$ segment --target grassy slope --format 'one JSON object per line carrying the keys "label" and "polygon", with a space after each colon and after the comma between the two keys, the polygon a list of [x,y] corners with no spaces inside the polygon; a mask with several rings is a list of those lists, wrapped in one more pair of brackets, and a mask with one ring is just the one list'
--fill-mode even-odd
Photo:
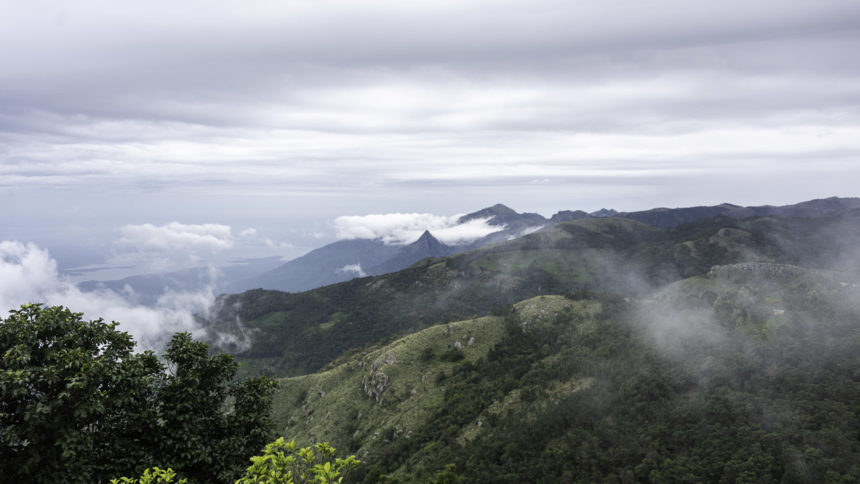
{"label": "grassy slope", "polygon": [[[323,439],[358,450],[357,442],[365,442],[362,457],[367,458],[376,440],[391,438],[387,431],[397,437],[406,436],[424,423],[432,411],[443,404],[444,385],[440,383],[440,374],[450,374],[452,369],[484,357],[505,335],[503,317],[487,316],[474,319],[437,325],[409,335],[385,345],[375,345],[340,361],[324,372],[282,379],[274,410],[276,421],[284,427],[284,433],[306,443]],[[586,315],[594,311],[594,303],[574,302],[559,296],[541,296],[517,304],[515,308],[525,321],[536,325],[566,308]]]}

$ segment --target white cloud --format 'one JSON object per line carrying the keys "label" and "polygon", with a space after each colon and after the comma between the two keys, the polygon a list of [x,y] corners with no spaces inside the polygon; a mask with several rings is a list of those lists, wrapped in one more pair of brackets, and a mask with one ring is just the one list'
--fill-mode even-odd
{"label": "white cloud", "polygon": [[489,225],[489,218],[484,219],[474,219],[465,223],[434,229],[428,229],[438,240],[449,245],[459,245],[468,243],[493,233],[504,229],[505,225]]}
{"label": "white cloud", "polygon": [[537,226],[527,227],[516,234],[508,236],[507,240],[513,240],[538,231],[544,228],[546,225],[539,225]]}
{"label": "white cloud", "polygon": [[49,305],[63,305],[76,312],[83,312],[87,319],[102,318],[119,322],[121,330],[132,333],[140,349],[160,348],[173,333],[179,331],[192,331],[198,329],[193,314],[209,307],[214,300],[213,287],[194,293],[166,293],[159,298],[157,305],[153,308],[133,304],[120,295],[108,290],[89,292],[80,291],[70,280],[59,275],[56,262],[47,251],[31,243],[25,244],[14,241],[1,241],[0,246],[0,310],[5,318],[8,310],[16,308],[25,303],[39,302]]}
{"label": "white cloud", "polygon": [[426,213],[389,213],[387,214],[373,214],[357,216],[339,216],[334,221],[336,234],[339,239],[380,239],[387,244],[405,244],[413,242],[418,239],[425,230],[429,230],[437,239],[447,244],[464,244],[498,231],[505,227],[489,225],[489,219],[474,219],[464,223],[458,223],[461,215],[443,216]]}
{"label": "white cloud", "polygon": [[[158,226],[151,224],[127,225],[120,228],[121,236],[116,242],[114,249],[107,262],[111,265],[136,267],[138,272],[171,272],[184,268],[201,266],[212,262],[215,256],[235,247],[231,226],[219,224],[184,224],[177,221]],[[242,232],[242,241],[246,246],[249,239],[250,231],[246,230]]]}
{"label": "white cloud", "polygon": [[248,228],[240,232],[239,236],[241,237],[248,238],[253,238],[257,236],[257,232],[256,229],[252,228]]}
{"label": "white cloud", "polygon": [[218,224],[184,224],[177,222],[172,222],[165,225],[157,226],[151,224],[127,225],[121,228],[122,236],[118,244],[146,250],[172,250],[205,249],[216,251],[230,248],[234,244],[230,226]]}
{"label": "white cloud", "polygon": [[368,275],[363,271],[360,263],[355,263],[357,264],[352,264],[346,265],[338,269],[337,268],[337,272],[346,273],[350,273],[354,274],[358,277],[365,277]]}

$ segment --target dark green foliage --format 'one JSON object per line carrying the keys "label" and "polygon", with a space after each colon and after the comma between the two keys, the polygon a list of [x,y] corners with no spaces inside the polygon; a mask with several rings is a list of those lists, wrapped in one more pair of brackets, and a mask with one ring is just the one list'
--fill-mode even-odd
{"label": "dark green foliage", "polygon": [[[14,310],[0,325],[0,429],[0,473],[11,482],[97,482],[121,475],[136,475],[149,466],[170,467],[193,482],[227,482],[241,474],[247,459],[271,440],[269,411],[275,382],[260,378],[232,384],[237,367],[231,355],[209,355],[207,344],[192,341],[187,332],[174,335],[165,354],[166,367],[152,352],[133,353],[134,343],[129,335],[116,329],[117,324],[82,320],[82,315],[61,307],[45,307],[33,304]],[[225,413],[226,397],[233,396],[232,412]]]}
{"label": "dark green foliage", "polygon": [[444,469],[436,473],[427,482],[427,484],[459,484],[461,481],[456,472],[456,464],[447,464]]}
{"label": "dark green foliage", "polygon": [[[231,355],[222,353],[210,356],[206,343],[193,341],[188,333],[179,333],[172,339],[165,352],[165,358],[168,363],[169,376],[158,391],[158,416],[160,423],[160,437],[156,442],[155,457],[153,461],[172,468],[181,475],[195,482],[228,482],[236,478],[236,471],[243,468],[248,457],[258,451],[271,440],[269,411],[274,385],[273,381],[260,377],[238,383],[231,383],[238,367]],[[228,395],[234,398],[233,411],[225,415],[224,405]]]}
{"label": "dark green foliage", "polygon": [[128,334],[116,330],[116,323],[106,323],[101,320],[83,321],[80,314],[61,307],[44,307],[26,304],[0,323],[0,431],[0,474],[13,482],[93,482],[92,476],[108,477],[114,470],[121,472],[131,469],[135,462],[148,456],[141,448],[143,441],[155,426],[155,385],[160,379],[161,364],[152,352],[133,354],[134,343]]}

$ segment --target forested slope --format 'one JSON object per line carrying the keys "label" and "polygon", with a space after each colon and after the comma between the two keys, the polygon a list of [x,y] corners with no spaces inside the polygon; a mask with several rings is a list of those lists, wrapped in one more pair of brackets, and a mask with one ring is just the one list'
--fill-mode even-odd
{"label": "forested slope", "polygon": [[408,334],[434,324],[488,314],[494,308],[541,294],[563,294],[572,290],[593,289],[637,297],[682,278],[706,274],[715,265],[748,261],[788,263],[810,267],[857,272],[855,240],[860,240],[860,211],[854,210],[836,216],[815,219],[761,218],[739,220],[721,217],[670,228],[660,228],[621,218],[595,218],[572,221],[505,243],[449,257],[424,260],[403,271],[346,282],[299,293],[257,290],[219,298],[219,310],[205,322],[214,330],[233,332],[245,346],[234,346],[246,374],[295,375],[316,371],[344,352],[384,339]]}
{"label": "forested slope", "polygon": [[717,268],[708,275],[682,280],[643,300],[583,292],[563,297],[537,297],[483,318],[437,326],[342,359],[327,372],[282,380],[275,413],[287,434],[309,442],[325,437],[364,460],[358,476],[368,482],[421,481],[453,463],[464,482],[855,482],[860,476],[860,317],[857,286],[834,273],[773,264],[741,264]]}

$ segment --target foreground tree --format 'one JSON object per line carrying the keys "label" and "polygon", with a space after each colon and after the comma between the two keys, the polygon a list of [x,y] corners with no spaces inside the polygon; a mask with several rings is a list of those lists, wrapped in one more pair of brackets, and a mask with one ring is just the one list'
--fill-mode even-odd
{"label": "foreground tree", "polygon": [[346,458],[335,458],[336,449],[325,442],[320,443],[304,448],[297,448],[295,441],[287,442],[281,437],[265,447],[263,455],[257,456],[251,458],[252,465],[246,469],[244,476],[235,484],[292,484],[309,483],[330,484],[341,483],[360,462],[354,455]]}
{"label": "foreground tree", "polygon": [[[117,475],[135,475],[151,464],[170,467],[193,482],[230,482],[240,476],[248,458],[271,439],[270,405],[276,383],[263,377],[232,384],[238,366],[231,355],[209,355],[207,344],[192,341],[188,333],[178,333],[170,342],[165,355],[166,365],[151,351],[135,353],[132,336],[117,330],[117,322],[87,321],[67,308],[29,304],[10,312],[10,316],[0,322],[0,473],[11,482],[98,482]],[[230,410],[225,404],[230,396],[235,402]]]}
{"label": "foreground tree", "polygon": [[[263,455],[251,457],[252,464],[235,484],[300,484],[304,483],[327,484],[338,484],[343,482],[349,474],[361,462],[353,456],[342,458],[335,458],[335,448],[324,442],[303,448],[297,448],[294,440],[288,443],[283,438],[279,438],[266,446]],[[166,484],[170,483],[185,484],[187,479],[176,480],[178,475],[171,469],[162,469],[155,467],[146,469],[140,478],[123,477],[110,480],[111,484]],[[460,482],[456,480],[440,482]],[[449,468],[445,469],[449,472],[454,472]]]}
{"label": "foreground tree", "polygon": [[[188,333],[177,333],[166,348],[165,357],[168,363],[168,375],[158,392],[159,437],[152,462],[169,466],[194,482],[232,482],[244,468],[248,459],[272,439],[270,411],[275,382],[265,377],[258,377],[231,384],[238,367],[231,354],[208,355],[208,347],[205,343],[193,341]],[[233,400],[232,411],[224,413],[225,402],[229,397]]]}

